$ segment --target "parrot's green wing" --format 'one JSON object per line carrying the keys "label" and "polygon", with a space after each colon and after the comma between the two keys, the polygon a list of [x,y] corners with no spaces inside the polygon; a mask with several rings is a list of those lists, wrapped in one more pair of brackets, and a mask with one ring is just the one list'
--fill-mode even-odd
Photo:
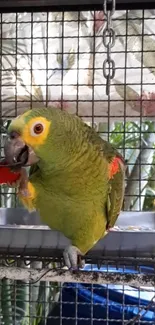
{"label": "parrot's green wing", "polygon": [[107,202],[106,210],[107,218],[107,229],[113,227],[117,219],[122,207],[124,197],[125,181],[124,182],[125,174],[125,169],[126,169],[124,160],[122,156],[113,145],[112,145],[108,142],[104,140],[96,133],[94,129],[89,127],[90,126],[85,126],[88,141],[90,142],[97,147],[99,151],[102,151],[103,155],[107,160],[111,169],[111,171],[109,177],[109,186]]}
{"label": "parrot's green wing", "polygon": [[95,130],[86,124],[84,124],[84,128],[87,140],[92,143],[95,147],[97,147],[99,151],[102,151],[104,156],[106,157],[109,162],[113,160],[112,159],[116,156],[121,158],[120,159],[123,161],[124,160],[122,156],[112,144],[105,140],[103,140]]}
{"label": "parrot's green wing", "polygon": [[115,225],[115,223],[122,208],[123,201],[124,197],[124,193],[125,185],[124,179],[125,171],[125,167],[124,163],[119,160],[120,169],[119,170],[109,181],[109,192],[107,202],[107,230]]}

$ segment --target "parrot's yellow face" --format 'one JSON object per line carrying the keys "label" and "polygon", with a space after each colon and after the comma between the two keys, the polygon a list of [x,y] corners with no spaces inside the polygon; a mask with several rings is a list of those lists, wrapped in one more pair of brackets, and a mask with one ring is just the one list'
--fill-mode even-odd
{"label": "parrot's yellow face", "polygon": [[20,131],[20,135],[22,139],[27,145],[31,145],[34,149],[38,147],[39,146],[44,144],[47,138],[49,131],[51,123],[51,122],[46,119],[46,118],[41,116],[29,118],[31,117],[31,111],[26,112],[26,113],[14,120],[12,122],[9,128],[9,132],[11,132],[15,129],[19,129],[18,125],[20,122],[21,127],[19,131]]}
{"label": "parrot's yellow face", "polygon": [[32,110],[29,110],[12,121],[8,129],[9,135],[4,147],[5,155],[6,159],[9,164],[17,163],[22,166],[25,165],[31,165],[39,161],[40,157],[39,156],[39,152],[41,155],[41,149],[46,142],[49,134],[51,125],[51,121],[45,116],[39,115],[39,111],[37,113]]}

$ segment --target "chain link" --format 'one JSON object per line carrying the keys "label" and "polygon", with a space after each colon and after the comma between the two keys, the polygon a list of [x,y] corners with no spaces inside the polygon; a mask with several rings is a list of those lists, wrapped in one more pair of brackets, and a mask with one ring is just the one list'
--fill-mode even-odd
{"label": "chain link", "polygon": [[[109,95],[110,91],[110,80],[114,78],[115,74],[115,63],[113,59],[111,57],[111,49],[115,44],[115,32],[112,25],[112,17],[115,11],[115,0],[104,0],[103,10],[106,18],[106,26],[103,31],[103,44],[107,50],[107,58],[104,60],[103,65],[103,75],[106,80],[106,95]],[[107,10],[107,4],[111,4],[111,10]]]}
{"label": "chain link", "polygon": [[146,314],[150,309],[154,309],[155,307],[155,296],[153,296],[153,297],[148,304],[149,305],[144,306],[141,308],[140,309],[139,313],[132,319],[131,319],[124,324],[126,325],[135,325],[139,320],[140,322],[141,317],[144,317]]}

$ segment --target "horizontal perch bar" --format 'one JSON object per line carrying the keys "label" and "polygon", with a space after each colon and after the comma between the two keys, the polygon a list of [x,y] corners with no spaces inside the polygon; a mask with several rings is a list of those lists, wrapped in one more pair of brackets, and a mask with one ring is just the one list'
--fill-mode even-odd
{"label": "horizontal perch bar", "polygon": [[[0,255],[11,255],[16,256],[20,255],[25,256],[34,256],[56,258],[62,258],[62,253],[66,246],[70,245],[70,241],[62,234],[56,231],[51,230],[40,222],[40,218],[37,212],[28,213],[25,209],[17,208],[0,208]],[[155,258],[155,212],[137,212],[121,212],[115,226],[109,234],[98,242],[89,253],[89,257],[94,260],[97,256],[101,258],[108,256],[115,258],[121,257],[142,258]]]}
{"label": "horizontal perch bar", "polygon": [[71,282],[99,284],[114,284],[129,285],[137,287],[144,286],[155,286],[155,274],[141,274],[117,273],[99,272],[101,271],[94,272],[96,271],[81,271],[83,270],[75,271],[71,271],[62,269],[55,270],[57,269],[42,269],[40,270],[32,268],[8,267],[0,267],[0,280],[5,278],[13,280],[19,280],[28,281],[32,282],[32,284],[40,280],[44,281],[59,282]]}

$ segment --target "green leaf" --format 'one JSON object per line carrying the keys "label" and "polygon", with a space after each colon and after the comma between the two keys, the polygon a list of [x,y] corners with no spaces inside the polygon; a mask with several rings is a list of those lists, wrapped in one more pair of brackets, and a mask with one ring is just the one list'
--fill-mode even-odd
{"label": "green leaf", "polygon": [[74,64],[75,62],[75,54],[74,49],[70,49],[67,59],[68,63],[67,68],[69,71]]}
{"label": "green leaf", "polygon": [[139,99],[139,96],[137,92],[131,87],[127,85],[125,85],[118,80],[115,79],[114,82],[115,83],[117,84],[113,86],[115,87],[117,93],[118,93],[120,97],[124,100],[124,93],[126,93],[126,101],[128,101],[128,105],[130,105],[134,110],[135,108],[135,102],[133,102]]}
{"label": "green leaf", "polygon": [[28,283],[26,283],[22,281],[17,281],[14,283],[15,287],[15,293],[13,290],[12,295],[12,306],[13,314],[17,315],[16,316],[16,319],[19,324],[20,324],[21,320],[26,316],[28,306],[29,296],[29,290]]}
{"label": "green leaf", "polygon": [[12,291],[11,280],[6,279],[2,279],[4,280],[1,280],[1,299],[2,317],[3,321],[5,325],[12,325],[13,323],[13,314],[12,310],[11,295]]}

